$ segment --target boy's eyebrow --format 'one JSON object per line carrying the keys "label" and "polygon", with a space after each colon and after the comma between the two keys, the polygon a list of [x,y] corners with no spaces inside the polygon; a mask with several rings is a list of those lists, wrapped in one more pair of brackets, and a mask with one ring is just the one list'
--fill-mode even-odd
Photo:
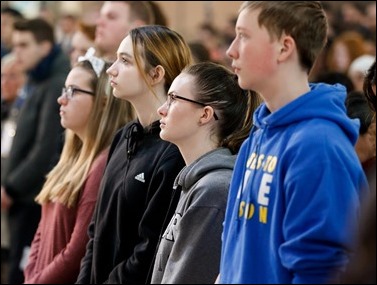
{"label": "boy's eyebrow", "polygon": [[236,26],[235,30],[238,31],[247,31],[247,28],[240,26]]}

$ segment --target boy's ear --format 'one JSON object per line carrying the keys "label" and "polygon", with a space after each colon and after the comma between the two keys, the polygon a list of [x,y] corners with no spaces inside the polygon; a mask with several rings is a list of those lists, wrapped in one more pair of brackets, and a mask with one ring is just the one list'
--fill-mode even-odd
{"label": "boy's ear", "polygon": [[292,54],[296,48],[296,44],[294,39],[290,36],[286,35],[283,35],[281,38],[280,42],[281,42],[280,54],[278,58],[279,61],[282,62],[287,60]]}

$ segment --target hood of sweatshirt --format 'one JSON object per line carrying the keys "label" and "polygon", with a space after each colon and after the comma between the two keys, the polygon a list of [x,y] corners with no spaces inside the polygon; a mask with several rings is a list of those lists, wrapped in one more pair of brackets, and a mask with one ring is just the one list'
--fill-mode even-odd
{"label": "hood of sweatshirt", "polygon": [[322,119],[334,122],[336,124],[340,127],[349,138],[354,145],[358,137],[359,126],[360,126],[358,119],[351,119],[344,115],[346,113],[345,108],[345,104],[346,90],[344,86],[339,84],[331,85],[321,83],[319,84],[310,84],[311,91],[307,93],[290,103],[273,113],[270,113],[265,104],[262,104],[256,111],[253,118],[254,124],[257,128],[264,129],[269,128],[270,132],[275,128],[283,128],[287,125],[289,125],[303,121],[307,121],[313,119]]}
{"label": "hood of sweatshirt", "polygon": [[223,171],[228,169],[232,171],[235,163],[236,155],[232,155],[229,149],[225,148],[219,148],[205,154],[199,158],[189,165],[183,168],[175,180],[174,187],[177,187],[179,184],[184,189],[189,189],[199,180],[204,176],[209,173],[219,171]]}

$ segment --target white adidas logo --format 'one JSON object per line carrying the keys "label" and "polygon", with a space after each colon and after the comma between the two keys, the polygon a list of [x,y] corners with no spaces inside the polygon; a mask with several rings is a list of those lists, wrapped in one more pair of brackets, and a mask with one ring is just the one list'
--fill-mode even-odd
{"label": "white adidas logo", "polygon": [[137,180],[141,182],[145,183],[144,173],[141,173],[135,176],[136,181]]}

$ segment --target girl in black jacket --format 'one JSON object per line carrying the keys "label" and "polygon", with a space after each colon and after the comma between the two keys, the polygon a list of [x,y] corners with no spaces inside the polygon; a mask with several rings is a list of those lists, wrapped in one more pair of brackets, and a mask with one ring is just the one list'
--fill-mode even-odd
{"label": "girl in black jacket", "polygon": [[176,146],[160,139],[160,126],[157,110],[166,100],[166,94],[173,80],[185,66],[191,63],[191,56],[189,48],[181,36],[175,32],[163,26],[145,26],[131,31],[119,46],[115,63],[107,71],[110,76],[114,96],[129,101],[133,106],[137,115],[137,120],[126,125],[116,136],[111,146],[109,160],[102,180],[99,198],[93,218],[89,228],[89,241],[86,254],[81,263],[81,268],[77,283],[89,283],[93,284],[108,283],[116,284],[125,283],[149,283],[148,274],[162,228],[168,223],[177,204],[179,193],[173,193],[173,181],[185,164]]}

